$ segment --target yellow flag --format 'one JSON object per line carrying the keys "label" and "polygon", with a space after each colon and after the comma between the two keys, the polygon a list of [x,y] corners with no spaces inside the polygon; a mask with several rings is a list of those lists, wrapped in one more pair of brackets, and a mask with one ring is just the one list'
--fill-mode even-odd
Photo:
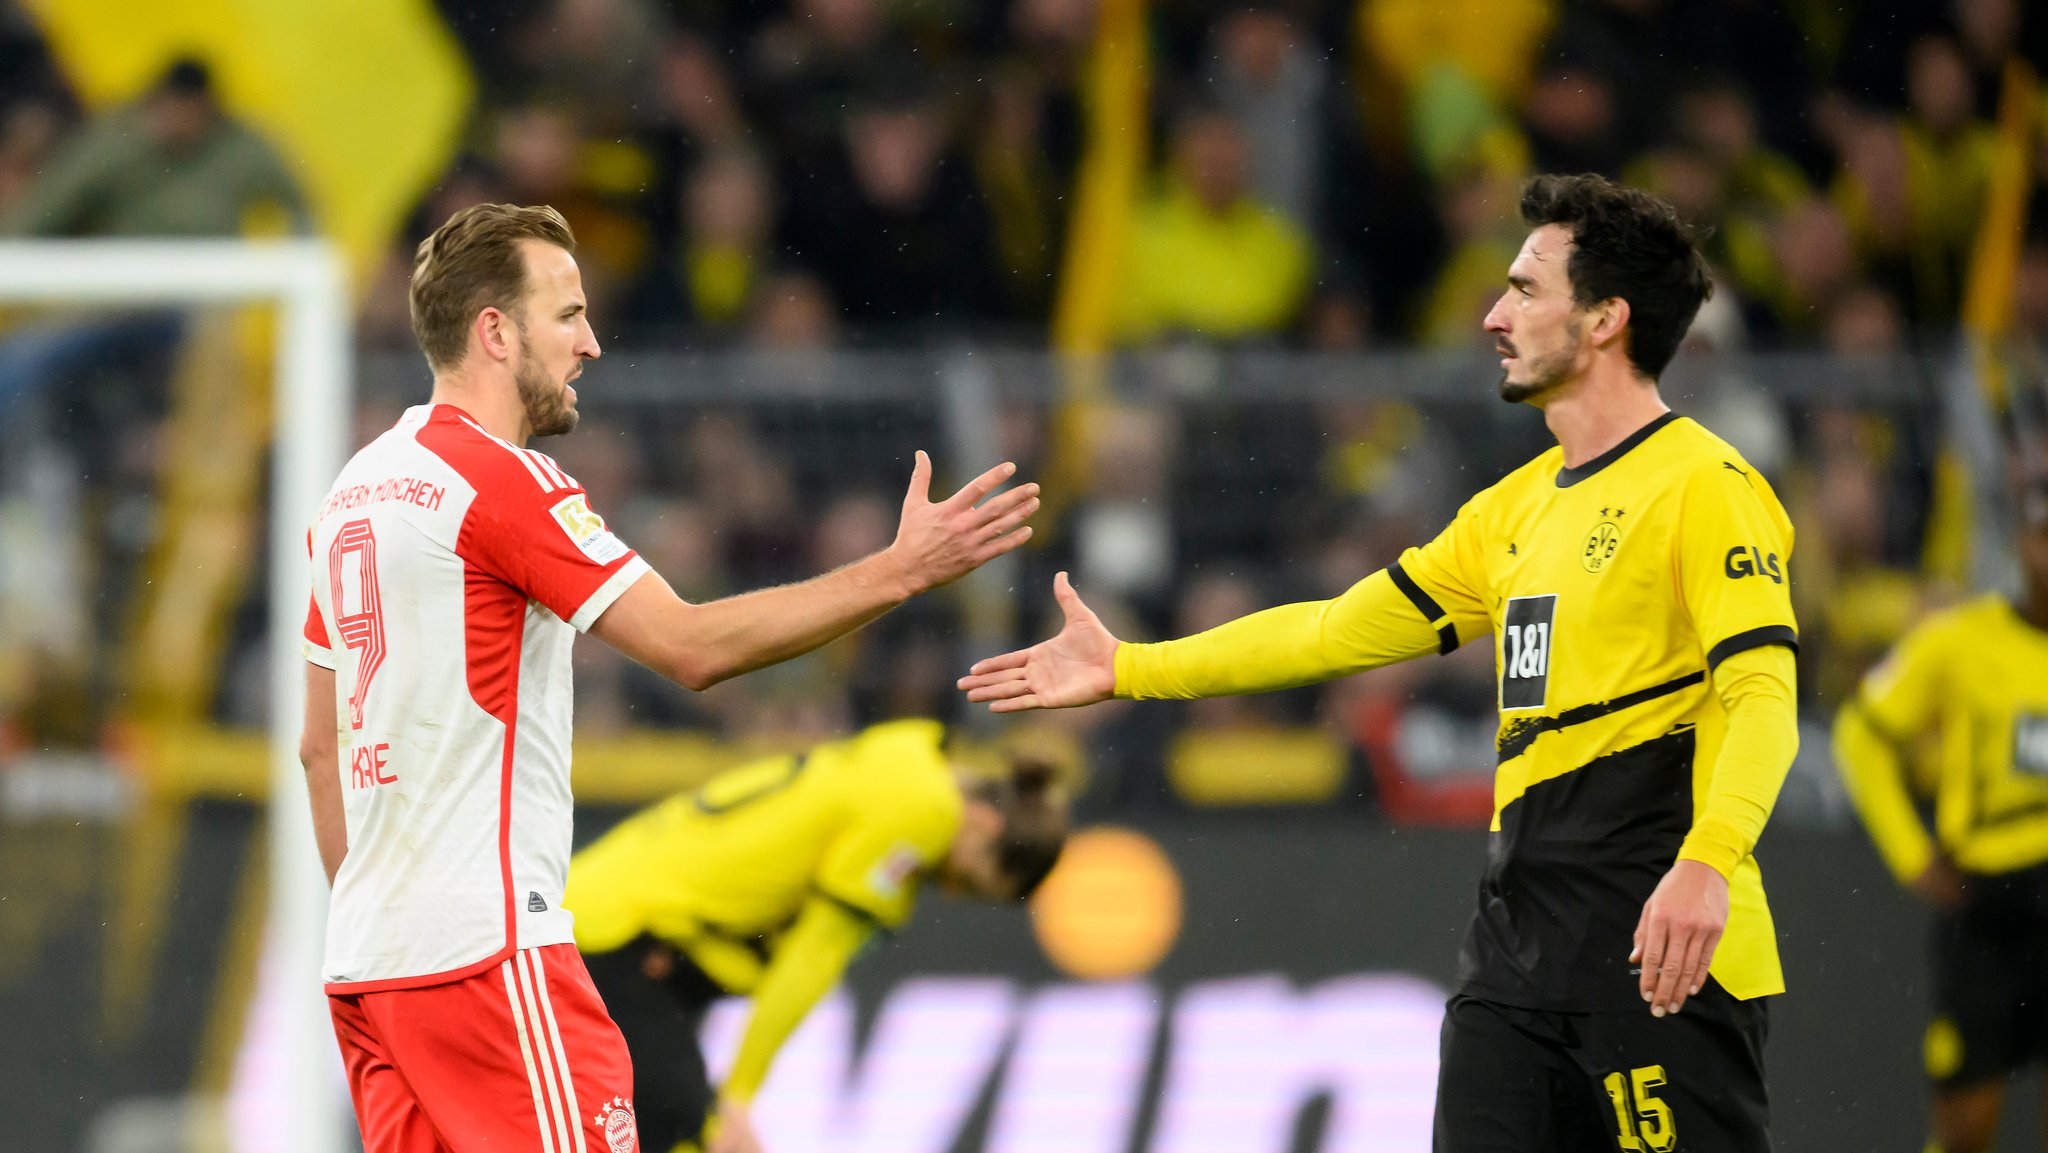
{"label": "yellow flag", "polygon": [[99,110],[131,100],[148,88],[175,59],[189,55],[206,60],[225,108],[261,133],[278,149],[300,182],[318,230],[343,249],[361,285],[414,204],[439,178],[453,155],[475,90],[467,61],[428,0],[27,0],[67,78],[88,107]]}

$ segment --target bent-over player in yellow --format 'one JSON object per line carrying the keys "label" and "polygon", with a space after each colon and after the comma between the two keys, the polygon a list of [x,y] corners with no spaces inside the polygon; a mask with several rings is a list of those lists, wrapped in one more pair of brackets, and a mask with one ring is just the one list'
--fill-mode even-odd
{"label": "bent-over player in yellow", "polygon": [[1901,884],[1933,904],[1934,1013],[1923,1050],[1934,1093],[1934,1141],[1941,1153],[1978,1153],[1992,1147],[2009,1075],[2048,1060],[2048,481],[2025,494],[2018,548],[2025,583],[2018,599],[1987,595],[1935,615],[1909,633],[1837,715],[1834,748],[1848,791],[1886,862]]}
{"label": "bent-over player in yellow", "polygon": [[[695,1147],[715,1113],[706,1147],[714,1153],[748,1153],[756,1147],[746,1111],[780,1046],[873,936],[906,924],[925,884],[993,902],[1023,901],[1049,873],[1065,841],[1067,809],[1047,766],[1018,762],[1006,779],[971,778],[956,771],[943,750],[944,727],[932,720],[888,722],[796,755],[765,758],[724,772],[693,793],[676,795],[629,818],[573,858],[563,904],[574,913],[577,945],[632,1054],[641,1146],[650,1153]],[[710,1003],[727,994],[751,997],[753,1009],[732,1067],[714,1102],[697,1034]]]}
{"label": "bent-over player in yellow", "polygon": [[1330,679],[1492,637],[1500,714],[1493,834],[1456,993],[1447,1009],[1434,1133],[1437,1153],[1582,1150],[1762,1152],[1770,1148],[1763,1064],[1764,998],[1783,989],[1775,936],[1753,850],[1796,750],[1793,613],[1787,587],[1793,530],[1771,487],[1732,447],[1664,406],[1655,383],[1709,289],[1703,262],[1669,205],[1588,175],[1538,178],[1525,187],[1521,213],[1533,230],[1508,272],[1508,288],[1485,320],[1503,356],[1502,398],[1538,406],[1560,444],[1472,499],[1440,536],[1331,601],[1280,606],[1167,644],[1121,644],[1057,577],[1066,626],[1049,642],[978,663],[960,686],[998,711],[1080,705],[1107,698],[1186,698],[1272,690]]}

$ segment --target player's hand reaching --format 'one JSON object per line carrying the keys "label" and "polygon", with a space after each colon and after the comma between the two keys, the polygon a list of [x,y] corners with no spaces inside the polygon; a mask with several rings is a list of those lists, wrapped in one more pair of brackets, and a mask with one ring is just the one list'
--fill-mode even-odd
{"label": "player's hand reaching", "polygon": [[1707,979],[1712,958],[1723,933],[1729,913],[1729,881],[1710,865],[1694,860],[1678,860],[1660,882],[1644,908],[1634,935],[1635,946],[1628,960],[1640,965],[1639,988],[1655,1017],[1678,1012],[1688,997],[1699,993]]}
{"label": "player's hand reaching", "polygon": [[1965,896],[1963,875],[1945,855],[1937,853],[1922,872],[1908,886],[1913,893],[1937,908],[1947,910],[1955,909],[1963,903]]}
{"label": "player's hand reaching", "polygon": [[896,538],[889,550],[907,574],[916,592],[947,584],[1030,540],[1032,529],[1023,523],[1039,508],[1039,485],[1030,483],[990,496],[1016,472],[1015,465],[1007,462],[989,470],[943,501],[933,502],[929,497],[932,468],[928,455],[920,450],[917,455]]}
{"label": "player's hand reaching", "polygon": [[708,1129],[704,1153],[763,1153],[763,1149],[753,1129],[747,1105],[733,1098],[721,1097],[714,1119]]}
{"label": "player's hand reaching", "polygon": [[1065,618],[1059,634],[1030,648],[981,660],[957,684],[973,702],[989,702],[991,710],[997,713],[1088,705],[1111,697],[1115,686],[1115,655],[1119,642],[1074,591],[1064,571],[1055,577],[1054,592]]}

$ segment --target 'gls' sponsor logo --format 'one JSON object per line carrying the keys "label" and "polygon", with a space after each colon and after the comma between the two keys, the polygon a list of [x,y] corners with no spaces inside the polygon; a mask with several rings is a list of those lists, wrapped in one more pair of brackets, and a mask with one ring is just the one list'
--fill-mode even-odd
{"label": "'gls' sponsor logo", "polygon": [[1784,580],[1779,558],[1775,553],[1765,553],[1752,546],[1735,546],[1727,552],[1724,562],[1724,572],[1729,579],[1739,579],[1754,575],[1766,576],[1775,583],[1783,584]]}
{"label": "'gls' sponsor logo", "polygon": [[[1133,1148],[1147,1104],[1148,1070],[1162,1069],[1146,1153],[1265,1152],[1290,1148],[1304,1108],[1321,1096],[1330,1102],[1320,1148],[1328,1153],[1410,1153],[1428,1147],[1444,994],[1432,983],[1400,974],[1351,974],[1303,988],[1276,974],[1229,977],[1186,985],[1173,994],[1144,981],[1024,987],[1002,978],[924,976],[902,981],[887,992],[867,1028],[857,1029],[854,1005],[843,993],[827,999],[805,1020],[776,1061],[752,1112],[763,1146],[778,1153],[943,1153],[960,1148],[981,1101],[990,1102],[982,1139],[964,1147],[982,1153],[1125,1153]],[[723,1080],[746,1024],[746,1002],[730,999],[713,1008],[701,1033],[713,1078]]]}
{"label": "'gls' sponsor logo", "polygon": [[1548,672],[1552,650],[1552,629],[1557,598],[1555,594],[1509,598],[1501,634],[1500,708],[1504,710],[1543,708],[1546,700]]}

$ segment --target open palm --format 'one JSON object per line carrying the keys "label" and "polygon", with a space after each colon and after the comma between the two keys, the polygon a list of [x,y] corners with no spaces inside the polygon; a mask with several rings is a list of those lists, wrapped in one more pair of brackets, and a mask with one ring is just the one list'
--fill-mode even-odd
{"label": "open palm", "polygon": [[1030,648],[988,658],[976,663],[956,685],[967,692],[970,701],[988,703],[992,712],[1003,713],[1037,709],[1079,707],[1110,698],[1115,688],[1115,654],[1119,643],[1073,589],[1064,571],[1055,577],[1054,592],[1065,618],[1060,633]]}

